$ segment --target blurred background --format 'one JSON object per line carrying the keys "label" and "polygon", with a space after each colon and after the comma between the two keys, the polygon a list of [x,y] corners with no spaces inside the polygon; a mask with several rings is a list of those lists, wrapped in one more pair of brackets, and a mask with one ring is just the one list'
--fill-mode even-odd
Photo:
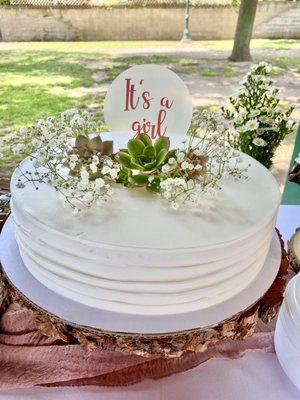
{"label": "blurred background", "polygon": [[[298,121],[300,114],[299,76],[300,72],[300,1],[219,0],[17,0],[0,0],[0,140],[3,156],[0,160],[0,181],[2,186],[8,183],[11,172],[20,158],[7,150],[3,144],[3,139],[22,126],[28,126],[39,118],[57,114],[71,107],[85,108],[101,115],[103,102],[108,86],[119,73],[133,65],[143,63],[156,63],[167,66],[179,75],[187,85],[191,93],[195,107],[215,110],[227,102],[229,97],[236,93],[242,79],[254,62],[266,61],[273,66],[271,74],[275,86],[280,89],[280,97],[287,106],[292,104],[295,108],[291,116],[293,120]],[[296,129],[283,140],[276,152],[272,170],[283,190],[292,155],[300,152],[295,147]]]}

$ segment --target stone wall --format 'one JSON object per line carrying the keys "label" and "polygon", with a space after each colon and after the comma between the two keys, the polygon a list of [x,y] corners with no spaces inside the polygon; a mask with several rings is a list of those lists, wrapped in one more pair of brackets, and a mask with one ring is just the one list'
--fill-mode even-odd
{"label": "stone wall", "polygon": [[[184,20],[184,8],[117,8],[107,9],[103,8],[63,9],[56,8],[50,9],[34,8],[0,7],[0,34],[3,41],[30,41],[53,40],[179,40],[182,35]],[[237,11],[229,7],[200,7],[191,9],[190,26],[192,39],[233,39],[237,18]],[[274,37],[270,31],[270,25],[273,19],[293,8],[300,9],[297,4],[284,2],[270,2],[260,4],[258,10],[255,23],[257,32],[256,37]],[[286,36],[277,29],[277,37]],[[291,11],[287,18],[292,19],[295,14]],[[283,25],[283,30],[290,24],[285,21]],[[267,24],[267,34],[264,30],[264,24]]]}

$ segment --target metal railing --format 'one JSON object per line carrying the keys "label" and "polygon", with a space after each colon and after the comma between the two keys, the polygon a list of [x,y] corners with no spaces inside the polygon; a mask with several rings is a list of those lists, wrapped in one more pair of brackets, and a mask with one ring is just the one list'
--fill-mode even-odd
{"label": "metal railing", "polygon": [[[185,6],[185,0],[10,0],[10,5],[15,6],[40,7],[59,7],[63,8],[82,7],[123,7],[154,7],[158,6],[167,7]],[[193,6],[230,6],[232,0],[190,0],[190,4]]]}

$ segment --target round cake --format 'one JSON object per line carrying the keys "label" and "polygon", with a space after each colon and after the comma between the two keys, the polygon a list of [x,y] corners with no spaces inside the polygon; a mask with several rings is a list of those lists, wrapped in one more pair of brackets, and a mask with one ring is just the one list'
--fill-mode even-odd
{"label": "round cake", "polygon": [[[236,181],[230,177],[223,177],[220,184],[221,188],[213,198],[207,200],[204,208],[184,208],[172,211],[162,199],[141,188],[131,189],[116,185],[112,199],[102,206],[92,208],[74,216],[72,210],[64,207],[64,198],[52,187],[42,183],[37,191],[30,183],[21,189],[16,186],[21,173],[19,168],[13,173],[11,188],[12,197],[11,205],[16,237],[23,262],[32,275],[48,288],[66,297],[95,308],[127,314],[154,315],[167,315],[204,309],[223,302],[243,291],[260,273],[269,250],[280,200],[280,194],[276,181],[267,169],[247,155],[242,154],[243,163],[250,164],[245,181]],[[29,158],[19,166],[23,170],[34,172],[34,168]]]}

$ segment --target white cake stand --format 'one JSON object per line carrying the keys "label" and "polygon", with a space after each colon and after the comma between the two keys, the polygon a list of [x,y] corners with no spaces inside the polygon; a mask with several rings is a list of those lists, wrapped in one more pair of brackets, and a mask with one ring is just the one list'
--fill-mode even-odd
{"label": "white cake stand", "polygon": [[31,302],[43,310],[58,317],[68,324],[83,327],[88,327],[113,332],[148,334],[162,334],[178,332],[200,328],[204,328],[216,325],[255,304],[267,291],[275,279],[279,269],[281,258],[281,247],[278,235],[274,232],[269,252],[265,263],[259,275],[253,280],[249,286],[237,295],[228,300],[203,310],[160,316],[152,316],[134,315],[108,311],[87,306],[57,294],[43,285],[31,275],[22,261],[14,234],[12,218],[10,216],[3,227],[0,239],[0,259],[5,273],[11,284]]}

